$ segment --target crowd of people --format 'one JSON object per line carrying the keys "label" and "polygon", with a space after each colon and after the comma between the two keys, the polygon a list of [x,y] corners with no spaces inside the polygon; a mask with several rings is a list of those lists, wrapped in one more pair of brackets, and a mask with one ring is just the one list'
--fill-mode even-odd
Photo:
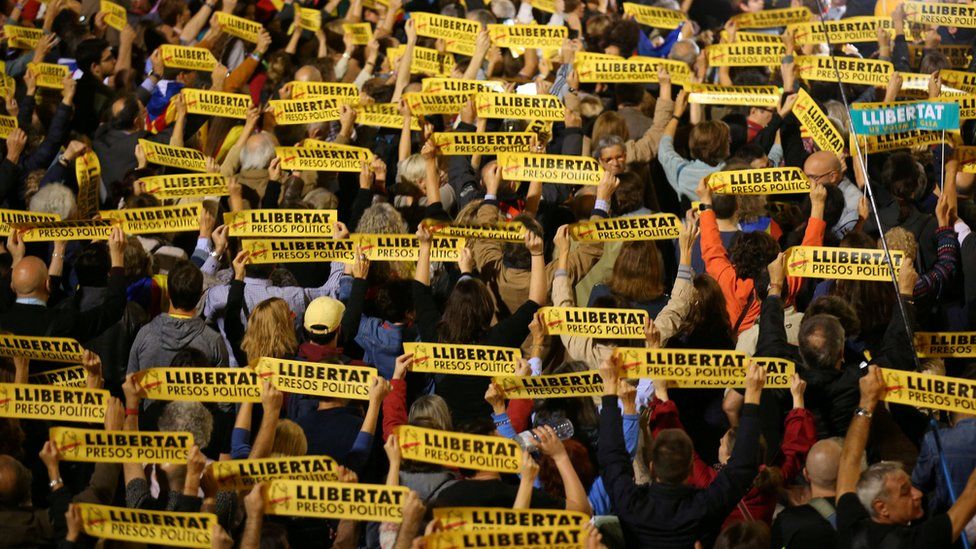
{"label": "crowd of people", "polygon": [[[891,369],[974,381],[973,358],[917,358],[914,332],[971,332],[976,324],[976,206],[967,148],[976,138],[971,120],[936,142],[876,151],[854,146],[848,103],[891,102],[976,92],[943,71],[971,71],[973,29],[913,23],[907,1],[876,10],[874,1],[657,0],[651,4],[683,19],[670,28],[654,28],[617,0],[494,1],[312,0],[102,0],[16,0],[3,4],[5,156],[0,166],[0,200],[12,227],[0,254],[0,331],[7,335],[76,339],[84,349],[82,387],[108,390],[103,425],[0,413],[0,547],[75,547],[126,543],[174,545],[163,539],[99,536],[82,512],[85,503],[162,512],[213,513],[212,547],[447,547],[452,526],[433,516],[441,508],[557,510],[586,515],[586,524],[548,528],[574,534],[566,544],[504,542],[517,547],[845,548],[968,547],[976,540],[976,395],[953,394],[969,404],[951,409],[888,402]],[[220,488],[214,480],[215,461],[327,456],[338,464],[338,482],[408,488],[395,520],[380,523],[349,516],[284,516],[269,512],[268,481],[245,490]],[[368,393],[355,398],[302,394],[261,376],[260,398],[218,402],[150,399],[142,377],[156,367],[255,369],[264,359],[369,367]],[[344,261],[270,262],[255,260],[225,215],[274,209],[334,211],[328,238],[355,241],[356,235],[408,235],[411,260],[379,261],[360,244]],[[422,372],[404,345],[418,342],[501,347],[519,351],[517,377],[598,373],[596,393],[531,400],[511,397],[492,376]],[[760,361],[746,361],[744,378],[727,386],[685,388],[681,379],[631,378],[618,349],[725,351],[792,361],[796,373],[772,388]],[[508,180],[494,150],[449,155],[435,138],[439,133],[534,132],[530,152],[596,160],[599,185]],[[53,427],[192,434],[192,448],[185,463],[76,462],[50,436]],[[95,240],[33,239],[19,214],[53,214],[63,222],[107,218],[106,211],[203,203],[190,231],[126,234],[124,222]],[[398,434],[405,426],[517,441],[524,446],[517,473],[410,459]],[[489,118],[472,97],[452,114],[412,113],[431,76],[517,94],[558,97],[562,120]],[[785,251],[794,246],[882,249],[903,258],[891,280],[795,277]],[[800,8],[810,22],[879,15],[887,22],[868,42],[814,44],[785,27],[750,28],[748,15]],[[637,310],[649,319],[633,340],[560,333],[543,315],[546,306]],[[227,187],[207,196],[161,197],[149,178],[188,172],[158,163],[157,144],[197,150]],[[809,191],[772,195],[715,193],[708,175],[774,167],[802,169]],[[679,217],[678,238],[614,241],[578,238],[573,224],[662,213]],[[804,79],[799,56],[830,56],[890,61],[895,71],[882,86]],[[359,93],[326,117],[313,111],[310,123],[287,123],[271,102],[300,99],[316,82],[352,84]],[[316,145],[368,149],[358,172],[291,169],[275,148]],[[582,57],[668,59],[653,72],[622,83],[582,77],[575,68]],[[785,53],[776,66],[709,66],[709,45],[780,43]],[[498,47],[492,24],[566,28],[559,49]],[[688,94],[693,84],[712,84],[715,94],[739,86],[775,86],[776,105],[703,104]],[[472,232],[453,261],[437,261],[442,227],[501,227],[500,221],[522,224],[519,240]],[[251,101],[244,115],[201,115],[183,90],[241,93]],[[418,22],[423,11],[477,23],[465,54]],[[844,152],[826,150],[793,110],[806,93],[844,143]],[[69,366],[21,356],[0,358],[0,383],[39,383],[33,375]],[[173,66],[167,46],[202,48],[217,61],[212,70]],[[370,105],[386,105],[391,124],[365,120]],[[413,60],[426,49],[436,53],[441,72]],[[52,78],[52,64],[68,67],[63,78]],[[949,54],[969,47],[964,63]],[[927,78],[919,88],[905,72]],[[262,27],[245,34],[239,21]]]}

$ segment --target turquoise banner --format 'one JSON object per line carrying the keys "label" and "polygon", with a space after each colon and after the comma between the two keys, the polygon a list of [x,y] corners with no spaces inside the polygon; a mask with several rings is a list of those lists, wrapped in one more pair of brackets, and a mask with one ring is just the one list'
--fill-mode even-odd
{"label": "turquoise banner", "polygon": [[957,103],[913,102],[893,104],[868,108],[857,108],[856,103],[850,111],[854,130],[858,135],[884,135],[915,130],[958,130],[960,126],[960,109]]}

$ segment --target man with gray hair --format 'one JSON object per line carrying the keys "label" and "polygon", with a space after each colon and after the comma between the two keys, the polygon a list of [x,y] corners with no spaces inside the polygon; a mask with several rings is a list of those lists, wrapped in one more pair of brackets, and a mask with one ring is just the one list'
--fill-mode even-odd
{"label": "man with gray hair", "polygon": [[887,461],[874,464],[861,474],[860,467],[861,457],[865,449],[872,416],[879,402],[883,401],[888,389],[880,368],[872,365],[865,376],[860,379],[860,403],[850,424],[841,454],[837,480],[837,546],[843,548],[866,548],[881,547],[894,549],[911,547],[928,549],[951,546],[959,537],[967,523],[976,515],[976,470],[970,475],[965,489],[946,513],[933,516],[923,523],[912,524],[924,515],[921,505],[922,493],[912,486],[910,478],[900,463]]}
{"label": "man with gray hair", "polygon": [[238,176],[238,182],[257,191],[262,197],[269,180],[268,168],[271,161],[275,156],[275,140],[268,132],[259,132],[248,137],[240,153],[240,172]]}

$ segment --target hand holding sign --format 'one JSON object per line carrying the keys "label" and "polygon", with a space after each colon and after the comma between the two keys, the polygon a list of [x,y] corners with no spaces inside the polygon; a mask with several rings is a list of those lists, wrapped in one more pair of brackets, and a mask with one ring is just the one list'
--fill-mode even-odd
{"label": "hand holding sign", "polygon": [[900,294],[911,300],[914,296],[914,291],[916,283],[919,277],[913,266],[913,259],[907,256],[902,259],[901,264],[898,269],[898,285]]}
{"label": "hand holding sign", "polygon": [[859,407],[865,409],[872,413],[878,402],[884,399],[888,389],[880,368],[874,365],[869,365],[867,374],[860,378],[859,382],[860,396],[860,400]]}
{"label": "hand holding sign", "polygon": [[804,395],[807,384],[798,374],[794,373],[791,379],[790,391],[793,399],[793,409],[799,409],[804,408]]}
{"label": "hand holding sign", "polygon": [[759,404],[761,393],[766,381],[766,368],[754,362],[748,365],[747,368],[745,383],[745,397],[744,402],[747,404]]}
{"label": "hand holding sign", "polygon": [[600,366],[600,372],[604,387],[604,396],[617,396],[617,382],[619,378],[619,373],[621,369],[621,359],[616,353],[608,359],[603,361]]}
{"label": "hand holding sign", "polygon": [[506,412],[505,401],[505,394],[499,385],[493,381],[490,381],[486,392],[484,396],[485,401],[491,406],[495,415],[499,415]]}

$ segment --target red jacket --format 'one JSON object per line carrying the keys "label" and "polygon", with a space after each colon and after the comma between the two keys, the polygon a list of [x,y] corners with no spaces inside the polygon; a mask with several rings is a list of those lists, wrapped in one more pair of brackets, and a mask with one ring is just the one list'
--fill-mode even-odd
{"label": "red jacket", "polygon": [[[813,415],[805,408],[790,410],[785,420],[785,431],[780,450],[782,455],[779,465],[785,482],[790,482],[803,468],[807,452],[816,441],[816,431]],[[740,502],[736,510],[731,513],[723,525],[723,529],[736,522],[751,520],[761,521],[771,525],[778,497],[777,493],[763,493],[753,487]],[[649,426],[655,436],[663,429],[675,428],[684,430],[674,401],[663,402],[655,398],[651,404],[651,412]],[[704,488],[710,485],[717,475],[717,470],[705,463],[695,452],[692,472],[687,483],[696,488]]]}

